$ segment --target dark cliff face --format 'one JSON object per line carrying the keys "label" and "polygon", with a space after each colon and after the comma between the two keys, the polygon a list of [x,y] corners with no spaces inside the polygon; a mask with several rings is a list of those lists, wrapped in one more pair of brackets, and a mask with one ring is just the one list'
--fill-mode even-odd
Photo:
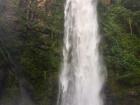
{"label": "dark cliff face", "polygon": [[[17,37],[18,34],[17,33],[16,27],[18,27],[18,24],[16,24],[17,18],[15,4],[14,0],[0,0],[0,39],[0,104],[17,105],[15,104],[22,105],[34,105],[34,104],[31,97],[32,97],[30,94],[32,90],[31,88],[30,90],[30,85],[26,80],[22,74],[22,67],[19,62],[18,59],[19,59],[18,56],[19,49],[15,48],[20,45],[18,44],[20,41]],[[8,91],[8,87],[11,86],[12,89],[13,85],[12,82],[15,82],[13,81],[17,82],[14,87],[15,88],[17,88],[15,95],[11,99],[12,99],[10,102],[6,101],[10,97],[6,95],[9,94],[10,94],[15,91],[14,90]],[[8,80],[13,78],[14,76],[15,80]],[[17,93],[20,95],[16,95]],[[9,83],[10,82],[12,83]]]}
{"label": "dark cliff face", "polygon": [[119,95],[118,95],[114,92],[113,91],[111,87],[108,86],[105,88],[104,89],[105,98],[104,99],[105,105],[139,105],[140,103],[139,98],[140,100],[140,95],[138,94],[128,94],[123,96]]}
{"label": "dark cliff face", "polygon": [[6,2],[4,0],[0,0],[0,14],[2,14],[4,12],[5,8],[4,2]]}
{"label": "dark cliff face", "polygon": [[104,5],[111,5],[112,4],[112,0],[100,0],[100,2]]}
{"label": "dark cliff face", "polygon": [[1,15],[0,20],[0,26],[1,32],[0,37],[3,38],[3,41],[8,41],[6,42],[5,43],[6,46],[6,43],[14,43],[15,35],[16,35],[15,32],[16,26],[17,26],[15,22],[16,22],[17,18],[16,19],[16,14],[13,0],[1,0],[0,3],[1,1],[0,6],[0,12],[1,10],[0,15]]}

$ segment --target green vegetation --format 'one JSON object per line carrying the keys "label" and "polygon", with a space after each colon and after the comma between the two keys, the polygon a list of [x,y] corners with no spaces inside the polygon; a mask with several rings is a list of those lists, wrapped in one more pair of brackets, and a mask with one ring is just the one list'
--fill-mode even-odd
{"label": "green vegetation", "polygon": [[[133,103],[133,102],[137,102],[139,97],[140,91],[140,54],[139,56],[140,50],[140,33],[139,29],[140,23],[139,18],[140,20],[140,13],[138,4],[140,4],[138,0],[131,1],[133,0],[125,0],[121,2],[121,1],[108,7],[104,7],[103,9],[99,9],[100,12],[105,10],[105,14],[99,13],[102,17],[100,20],[101,25],[102,29],[101,29],[103,36],[103,40],[102,45],[105,62],[107,66],[108,74],[108,83],[109,84],[113,92],[111,93],[114,94],[120,99],[120,102],[118,102],[119,105],[126,104],[129,99],[128,96],[135,97],[135,98],[132,102],[131,98],[130,99],[132,103],[130,104],[137,105],[140,103]],[[132,5],[130,7],[130,4],[134,4]],[[126,98],[123,97],[128,97]]]}
{"label": "green vegetation", "polygon": [[[38,7],[38,3],[36,1],[32,0],[25,2],[25,0],[13,0],[13,5],[15,13],[13,16],[17,18],[12,23],[2,20],[5,18],[0,17],[0,78],[0,104],[12,105],[15,102],[22,96],[20,92],[22,91],[21,87],[24,87],[30,94],[31,99],[38,105],[55,105],[57,101],[58,87],[58,77],[62,59],[63,30],[64,18],[63,10],[64,4],[64,0],[47,0],[42,7]],[[139,105],[140,91],[140,29],[139,31],[140,23],[140,0],[119,0],[113,4],[107,6],[103,4],[99,4],[99,20],[102,37],[101,47],[101,51],[103,52],[105,64],[107,65],[108,75],[107,84],[112,92],[108,93],[116,97],[118,102],[112,105]],[[6,36],[6,38],[2,36]],[[9,37],[13,36],[13,38]]]}

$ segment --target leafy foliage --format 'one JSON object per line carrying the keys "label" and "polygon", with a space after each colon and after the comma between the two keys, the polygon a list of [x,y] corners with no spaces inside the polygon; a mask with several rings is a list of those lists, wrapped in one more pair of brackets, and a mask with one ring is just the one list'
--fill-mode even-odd
{"label": "leafy foliage", "polygon": [[[140,33],[139,33],[139,26],[140,26],[139,19],[138,18],[140,18],[139,16],[139,12],[137,9],[135,11],[134,8],[129,8],[127,7],[130,4],[131,1],[129,0],[124,1],[124,4],[123,3],[117,3],[110,6],[110,7],[105,10],[104,18],[101,21],[102,32],[104,36],[103,37],[104,39],[102,43],[102,48],[104,49],[104,58],[107,65],[108,73],[109,76],[108,79],[109,79],[108,84],[110,84],[110,86],[115,94],[118,95],[119,97],[123,96],[132,95],[133,96],[134,95],[140,94],[140,56],[139,56],[139,53],[140,53],[140,40],[139,37]],[[135,2],[132,1],[132,3],[135,3],[137,6],[138,0],[135,0]],[[131,93],[134,93],[133,95]]]}
{"label": "leafy foliage", "polygon": [[[0,98],[0,102],[2,100],[6,102],[5,104],[10,105],[19,97],[21,96],[20,91],[21,85],[20,81],[24,79],[28,82],[23,84],[25,89],[27,87],[28,92],[32,94],[31,97],[37,105],[52,105],[56,104],[57,97],[58,91],[58,78],[62,57],[61,51],[62,47],[63,39],[63,28],[64,21],[63,19],[64,15],[63,11],[64,7],[64,0],[48,0],[44,3],[43,7],[38,7],[38,2],[35,0],[15,0],[14,11],[16,10],[16,20],[11,24],[2,16],[0,19],[0,35],[2,34],[6,36],[6,37],[12,33],[14,37],[14,42],[9,37],[4,44],[0,42],[0,75],[3,74],[0,77],[0,83],[6,83],[4,88],[0,85],[0,89],[5,88],[4,91],[6,94],[4,97]],[[111,89],[113,94],[118,98],[118,105],[123,105],[127,103],[128,99],[125,99],[125,97],[134,97],[135,103],[132,103],[132,105],[139,105],[137,98],[140,93],[140,56],[140,29],[139,31],[140,23],[140,19],[139,0],[113,0],[113,4],[109,5],[99,4],[98,8],[99,12],[99,21],[102,35],[103,39],[101,43],[101,48],[103,52],[105,62],[107,66],[108,72],[108,79],[107,83]],[[1,31],[4,27],[5,34]],[[5,10],[1,9],[1,14]],[[15,28],[11,27],[15,25]],[[1,8],[4,6],[0,6]],[[14,69],[18,68],[18,70]]]}

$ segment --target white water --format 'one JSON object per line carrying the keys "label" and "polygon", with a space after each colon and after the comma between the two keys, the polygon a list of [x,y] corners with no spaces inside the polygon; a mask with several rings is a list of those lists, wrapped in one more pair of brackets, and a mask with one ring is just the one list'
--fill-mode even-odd
{"label": "white water", "polygon": [[60,88],[61,92],[60,93],[59,104],[62,105],[103,105],[103,101],[100,93],[101,93],[102,86],[104,81],[103,68],[102,64],[100,61],[100,57],[98,49],[98,47],[100,39],[98,31],[97,12],[97,1],[95,0],[66,0],[65,9],[65,36],[64,41],[63,56],[64,56],[62,72],[60,76]]}

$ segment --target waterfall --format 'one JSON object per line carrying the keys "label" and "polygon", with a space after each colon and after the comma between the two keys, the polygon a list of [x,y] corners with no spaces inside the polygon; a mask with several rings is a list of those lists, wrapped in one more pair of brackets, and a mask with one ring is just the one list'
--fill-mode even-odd
{"label": "waterfall", "polygon": [[100,37],[98,32],[97,11],[97,0],[66,0],[65,9],[65,35],[64,39],[63,56],[64,56],[63,61],[62,71],[60,75],[60,90],[59,105],[103,105],[103,101],[100,93],[104,82],[104,79],[103,66],[100,59],[100,55],[98,50],[100,39]]}

